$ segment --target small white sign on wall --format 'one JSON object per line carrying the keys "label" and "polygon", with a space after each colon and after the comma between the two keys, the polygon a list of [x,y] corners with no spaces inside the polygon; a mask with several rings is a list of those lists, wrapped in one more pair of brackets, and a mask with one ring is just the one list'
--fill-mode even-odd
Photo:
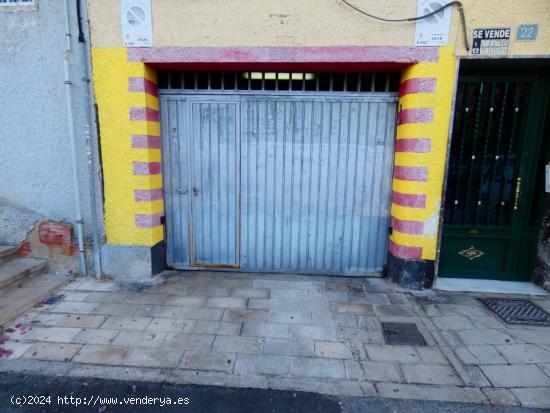
{"label": "small white sign on wall", "polygon": [[[451,19],[451,7],[448,7],[431,16],[417,21],[416,20],[415,46],[438,46],[447,45]],[[447,1],[439,0],[418,0],[417,9],[417,17],[423,16],[435,11],[447,4]]]}
{"label": "small white sign on wall", "polygon": [[152,46],[152,28],[151,5],[151,0],[121,0],[121,22],[123,45],[126,47],[148,47]]}

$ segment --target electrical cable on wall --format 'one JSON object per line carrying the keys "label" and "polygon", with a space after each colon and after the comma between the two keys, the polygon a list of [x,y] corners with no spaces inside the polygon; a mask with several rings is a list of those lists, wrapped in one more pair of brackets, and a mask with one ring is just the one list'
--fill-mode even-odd
{"label": "electrical cable on wall", "polygon": [[451,6],[456,5],[460,15],[462,24],[464,44],[467,51],[470,50],[467,36],[465,16],[462,3],[459,1],[452,1],[429,13],[421,16],[399,19],[389,19],[373,15],[365,11],[350,3],[346,0],[342,0],[343,3],[360,13],[368,17],[385,22],[395,23],[404,22],[413,22],[425,19],[438,13]]}

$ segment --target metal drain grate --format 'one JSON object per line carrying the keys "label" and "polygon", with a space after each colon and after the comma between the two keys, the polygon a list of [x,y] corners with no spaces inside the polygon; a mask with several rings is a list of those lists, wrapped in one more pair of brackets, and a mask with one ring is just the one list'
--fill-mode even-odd
{"label": "metal drain grate", "polygon": [[533,325],[550,326],[550,315],[542,309],[528,300],[522,299],[511,299],[493,297],[489,298],[480,298],[479,300],[489,308],[505,322],[511,324],[520,324]]}
{"label": "metal drain grate", "polygon": [[395,345],[408,345],[423,346],[427,345],[423,337],[414,323],[382,322],[383,335],[386,342],[386,344]]}

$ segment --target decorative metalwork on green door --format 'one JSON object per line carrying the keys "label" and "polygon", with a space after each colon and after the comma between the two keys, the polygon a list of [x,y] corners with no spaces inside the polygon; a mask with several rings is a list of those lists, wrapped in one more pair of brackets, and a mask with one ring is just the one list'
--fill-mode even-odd
{"label": "decorative metalwork on green door", "polygon": [[485,253],[483,251],[474,249],[474,246],[471,246],[467,249],[465,249],[458,251],[458,254],[470,260],[471,260],[482,257]]}
{"label": "decorative metalwork on green door", "polygon": [[537,155],[542,133],[542,111],[540,104],[546,101],[546,83],[542,86],[536,77],[486,78],[462,77],[458,84],[445,199],[443,235],[440,260],[440,276],[506,279],[527,279],[530,275],[532,260],[520,258],[522,253],[534,258],[535,228],[528,228],[529,217],[536,209],[533,184],[536,170]]}

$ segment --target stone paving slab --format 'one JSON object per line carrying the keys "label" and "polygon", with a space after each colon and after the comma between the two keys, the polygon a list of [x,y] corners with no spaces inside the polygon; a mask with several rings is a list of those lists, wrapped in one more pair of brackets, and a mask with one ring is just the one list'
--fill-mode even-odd
{"label": "stone paving slab", "polygon": [[484,364],[508,364],[507,361],[495,346],[488,346],[486,345],[480,346],[474,345],[476,346],[468,346],[460,347],[456,349],[456,353],[465,364],[479,365]]}
{"label": "stone paving slab", "polygon": [[367,315],[372,315],[374,314],[372,305],[368,304],[358,303],[350,303],[332,302],[331,305],[331,311],[338,313],[352,314]]}
{"label": "stone paving slab", "polygon": [[476,327],[468,317],[462,316],[439,316],[437,317],[433,317],[432,321],[439,330],[463,330],[476,329]]}
{"label": "stone paving slab", "polygon": [[364,380],[378,382],[401,382],[401,373],[398,365],[393,363],[379,362],[373,362],[362,360],[358,361],[350,360],[345,360],[344,362],[347,375],[348,378],[354,380]]}
{"label": "stone paving slab", "polygon": [[156,317],[151,319],[150,323],[145,327],[145,331],[168,332],[192,332],[197,320],[183,320],[177,319]]}
{"label": "stone paving slab", "polygon": [[126,357],[130,348],[119,346],[95,345],[89,344],[85,344],[78,352],[74,359],[75,362],[95,364],[114,365],[124,365]]}
{"label": "stone paving slab", "polygon": [[417,316],[417,315],[410,306],[406,305],[399,305],[391,304],[389,305],[373,305],[373,308],[376,315],[380,317],[413,317]]}
{"label": "stone paving slab", "polygon": [[494,315],[488,314],[483,315],[469,316],[469,320],[474,324],[475,328],[480,329],[490,328],[493,329],[506,329],[505,323],[498,319]]}
{"label": "stone paving slab", "polygon": [[270,387],[274,389],[295,390],[309,392],[313,392],[334,395],[361,396],[373,396],[377,394],[372,383],[361,383],[350,381],[339,380],[338,382],[332,382],[320,381],[316,379],[293,378],[279,377],[273,377],[270,381]]}
{"label": "stone paving slab", "polygon": [[228,373],[232,373],[234,368],[236,357],[236,353],[227,353],[189,350],[185,351],[184,355],[178,367],[184,369],[211,371],[218,371]]}
{"label": "stone paving slab", "polygon": [[110,316],[101,326],[101,328],[111,329],[130,330],[144,330],[151,322],[153,318],[147,317],[130,317],[114,316]]}
{"label": "stone paving slab", "polygon": [[543,363],[538,365],[545,373],[546,374],[550,377],[550,363]]}
{"label": "stone paving slab", "polygon": [[326,341],[316,341],[315,344],[315,356],[325,358],[346,359],[352,359],[353,357],[351,349],[345,343]]}
{"label": "stone paving slab", "polygon": [[113,339],[112,344],[114,345],[130,347],[149,347],[158,348],[167,336],[167,333],[161,332],[137,331],[120,331],[118,335]]}
{"label": "stone paving slab", "polygon": [[128,355],[125,364],[130,366],[147,367],[173,368],[177,367],[183,355],[183,350],[174,348],[169,351],[163,351],[157,348],[141,348],[137,347],[132,349]]}
{"label": "stone paving slab", "polygon": [[408,383],[445,385],[462,385],[464,384],[452,367],[441,365],[419,364],[402,364],[401,369],[405,378]]}
{"label": "stone paving slab", "polygon": [[2,347],[5,350],[11,352],[10,358],[15,359],[19,358],[30,348],[36,344],[26,342],[22,342],[15,340],[10,340],[3,344]]}
{"label": "stone paving slab", "polygon": [[75,302],[68,301],[64,302],[61,302],[53,307],[55,312],[77,314],[89,314],[93,312],[96,307],[98,307],[99,303],[95,303]]}
{"label": "stone paving slab", "polygon": [[263,347],[265,338],[255,337],[229,336],[216,336],[213,347],[213,351],[224,352],[251,353],[263,353]]}
{"label": "stone paving slab", "polygon": [[211,349],[213,341],[217,337],[213,335],[197,334],[175,333],[169,333],[166,337],[161,346],[167,347],[171,349]]}
{"label": "stone paving slab", "polygon": [[265,338],[263,346],[263,353],[271,355],[287,355],[309,357],[315,356],[314,341],[310,340],[292,340],[276,338]]}
{"label": "stone paving slab", "polygon": [[82,331],[75,336],[72,341],[75,343],[86,344],[111,344],[114,340],[116,336],[120,333],[120,330],[96,329],[82,329]]}
{"label": "stone paving slab", "polygon": [[203,306],[208,298],[207,296],[178,296],[172,295],[167,297],[164,303],[166,305],[176,306],[191,307],[199,307]]}
{"label": "stone paving slab", "polygon": [[500,405],[517,406],[521,405],[519,401],[513,393],[513,392],[508,389],[498,388],[485,388],[481,390],[487,398],[491,404]]}
{"label": "stone paving slab", "polygon": [[302,377],[326,379],[345,379],[346,375],[344,365],[342,360],[322,359],[318,358],[296,357],[290,357],[290,374],[294,377]]}
{"label": "stone paving slab", "polygon": [[290,311],[274,310],[269,312],[268,319],[267,321],[271,323],[299,324],[310,324],[312,321],[312,313],[308,311]]}
{"label": "stone paving slab", "polygon": [[544,387],[542,386],[550,387],[550,377],[546,376],[541,369],[534,365],[485,365],[480,367],[483,372],[494,386],[499,387]]}
{"label": "stone paving slab", "polygon": [[242,335],[247,336],[279,338],[288,339],[289,337],[289,324],[267,323],[260,323],[244,322],[242,330]]}
{"label": "stone paving slab", "polygon": [[[504,405],[545,406],[550,380],[550,328],[504,324],[478,302],[475,294],[429,292],[412,294],[401,290],[381,279],[288,275],[194,272],[186,276],[172,276],[164,282],[139,291],[109,282],[77,279],[63,288],[58,302],[33,308],[13,322],[13,331],[4,332],[2,348],[13,352],[2,357],[0,371],[9,365],[30,367],[70,375],[131,378],[146,380],[239,386],[299,389],[326,393],[440,400],[451,400]],[[387,345],[382,334],[381,322],[407,322],[416,324],[428,346]],[[547,306],[550,298],[539,298]]]}
{"label": "stone paving slab", "polygon": [[101,314],[115,316],[130,316],[138,310],[139,306],[134,304],[110,303],[104,303],[99,305],[94,309],[93,314]]}
{"label": "stone paving slab", "polygon": [[268,312],[264,310],[248,310],[230,309],[226,309],[223,314],[222,320],[225,321],[240,323],[243,322],[263,322],[267,321]]}
{"label": "stone paving slab", "polygon": [[416,346],[415,349],[419,356],[421,361],[426,363],[437,364],[449,364],[449,361],[441,351],[440,349],[434,346],[430,347],[420,346]]}
{"label": "stone paving slab", "polygon": [[181,308],[178,306],[169,306],[165,305],[161,306],[155,305],[138,305],[138,307],[131,315],[135,317],[151,317],[168,318],[172,318],[179,319],[180,317]]}
{"label": "stone paving slab", "polygon": [[[129,294],[125,292],[93,292],[87,293],[77,292],[65,293],[67,298],[71,301],[82,301],[96,303],[121,303]],[[85,297],[81,300],[75,300],[71,298],[72,296],[66,294],[85,294]]]}
{"label": "stone paving slab", "polygon": [[167,300],[168,296],[164,294],[158,294],[143,292],[136,292],[130,293],[123,299],[123,303],[136,304],[161,305]]}
{"label": "stone paving slab", "polygon": [[[385,305],[390,304],[390,300],[386,294],[378,293],[363,293],[359,294],[350,294],[350,302],[355,303],[374,304]],[[392,303],[395,304],[400,304],[398,303]]]}
{"label": "stone paving slab", "polygon": [[201,320],[196,320],[190,328],[190,332],[198,334],[230,335],[239,335],[242,327],[240,323],[223,322],[219,321]]}
{"label": "stone paving slab", "polygon": [[106,320],[107,316],[93,315],[85,315],[71,314],[67,314],[57,321],[56,326],[63,327],[91,328],[98,328]]}
{"label": "stone paving slab", "polygon": [[235,374],[246,376],[266,375],[275,376],[288,376],[290,369],[290,358],[287,356],[251,354],[238,354],[235,366]]}
{"label": "stone paving slab", "polygon": [[534,329],[512,329],[508,330],[509,334],[519,341],[528,343],[537,344],[543,344],[550,345],[550,328],[538,328]]}
{"label": "stone paving slab", "polygon": [[211,308],[194,308],[184,307],[180,309],[179,316],[180,314],[181,319],[198,320],[213,320],[217,321],[221,320],[225,309]]}
{"label": "stone paving slab", "polygon": [[22,358],[26,358],[50,361],[70,361],[82,346],[81,345],[64,343],[38,342],[30,347],[22,356]]}
{"label": "stone paving slab", "polygon": [[533,388],[517,388],[511,390],[514,395],[518,398],[522,406],[530,407],[534,407],[545,408],[550,409],[550,392],[548,386],[543,387]]}
{"label": "stone paving slab", "polygon": [[[88,297],[92,294],[96,294],[94,293],[75,291],[63,291],[63,299],[68,301],[79,302],[86,301],[87,297]],[[92,300],[90,301],[94,302],[98,302],[100,301]]]}
{"label": "stone paving slab", "polygon": [[247,299],[242,298],[228,297],[209,297],[206,302],[206,306],[213,308],[220,308],[224,309],[233,308],[240,308],[245,309],[247,304]]}
{"label": "stone paving slab", "polygon": [[293,325],[295,324],[289,326],[289,338],[293,340],[323,340],[332,341],[337,339],[337,335],[335,327],[329,326],[303,325]]}
{"label": "stone paving slab", "polygon": [[266,298],[270,295],[270,290],[265,288],[233,288],[229,294],[230,297],[245,298]]}
{"label": "stone paving slab", "polygon": [[374,361],[385,361],[403,363],[417,363],[420,361],[420,357],[413,346],[391,346],[379,344],[366,344],[365,348],[370,359]]}
{"label": "stone paving slab", "polygon": [[483,403],[487,401],[480,389],[474,388],[468,388],[452,386],[437,386],[437,387],[426,385],[405,384],[391,383],[379,383],[375,385],[381,397],[408,399],[450,401],[476,403]]}
{"label": "stone paving slab", "polygon": [[483,329],[483,334],[480,334],[480,330],[477,329],[473,330],[469,330],[457,331],[458,337],[467,345],[501,345],[513,343],[517,342],[511,335],[505,332],[500,330],[490,329]]}
{"label": "stone paving slab", "polygon": [[316,325],[328,325],[340,327],[350,327],[355,328],[359,327],[358,322],[358,317],[354,315],[346,314],[336,314],[328,312],[311,312],[311,324]]}
{"label": "stone paving slab", "polygon": [[57,342],[70,343],[74,338],[78,334],[82,331],[80,328],[62,327],[37,327],[28,332],[23,338],[27,340]]}
{"label": "stone paving slab", "polygon": [[511,345],[502,345],[496,346],[496,350],[511,364],[522,364],[545,363],[550,363],[550,352],[533,344],[515,344]]}
{"label": "stone paving slab", "polygon": [[[34,312],[30,311],[30,312],[26,314],[14,321],[14,325],[19,324],[17,323],[31,324],[35,326],[54,326],[62,319],[66,316],[66,314],[54,313],[50,313]],[[29,315],[29,318],[24,316]]]}
{"label": "stone paving slab", "polygon": [[385,343],[381,327],[373,329],[360,328],[338,327],[337,330],[337,335],[340,340],[344,342],[355,341],[367,344],[381,344]]}

